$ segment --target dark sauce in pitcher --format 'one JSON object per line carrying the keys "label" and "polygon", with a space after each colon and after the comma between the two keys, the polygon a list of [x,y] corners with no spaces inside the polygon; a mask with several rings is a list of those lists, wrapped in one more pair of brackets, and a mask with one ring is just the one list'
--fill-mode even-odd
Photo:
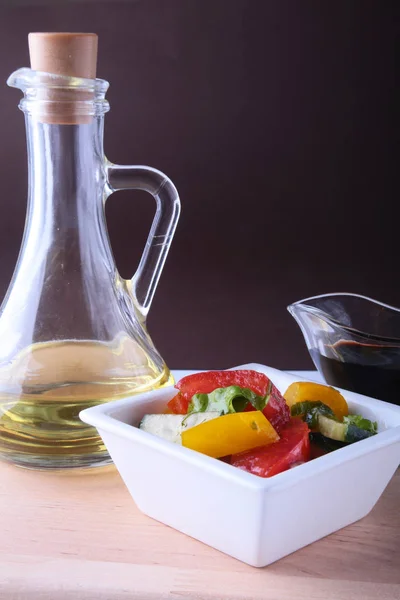
{"label": "dark sauce in pitcher", "polygon": [[328,384],[369,396],[395,404],[400,405],[400,345],[386,345],[362,343],[351,341],[342,340],[326,348],[329,357],[323,355],[316,349],[311,349],[311,355],[318,369],[322,373]]}

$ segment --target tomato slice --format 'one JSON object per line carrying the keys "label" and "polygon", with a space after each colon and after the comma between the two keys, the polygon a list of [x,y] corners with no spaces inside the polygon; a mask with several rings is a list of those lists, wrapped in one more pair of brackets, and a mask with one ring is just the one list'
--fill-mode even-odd
{"label": "tomato slice", "polygon": [[167,405],[169,410],[176,414],[186,414],[188,409],[189,404],[189,400],[188,400],[183,397],[181,393],[179,393],[173,397],[168,403]]}
{"label": "tomato slice", "polygon": [[276,387],[272,385],[269,401],[263,410],[263,414],[270,422],[279,434],[284,426],[290,422],[290,409],[285,400]]}
{"label": "tomato slice", "polygon": [[296,463],[305,462],[310,459],[309,427],[300,419],[296,418],[292,418],[288,424],[283,428],[280,434],[281,438],[279,441],[267,446],[231,456],[230,460],[230,464],[241,469],[262,477],[270,477],[286,470]]}
{"label": "tomato slice", "polygon": [[[186,414],[191,398],[198,393],[210,393],[218,388],[222,388],[234,385],[252,390],[255,393],[260,396],[266,396],[268,392],[270,395],[269,400],[262,412],[278,433],[290,419],[290,410],[284,398],[266,375],[253,370],[225,370],[223,371],[209,371],[186,376],[179,381],[175,386],[180,393],[171,400],[168,404],[169,409],[178,414]],[[249,404],[245,410],[256,410]]]}
{"label": "tomato slice", "polygon": [[267,392],[270,381],[266,375],[252,370],[226,370],[222,371],[209,371],[186,376],[179,381],[175,387],[180,390],[181,394],[190,401],[193,395],[200,393],[209,393],[218,388],[222,388],[234,385],[241,387],[250,389],[260,396],[265,396]]}

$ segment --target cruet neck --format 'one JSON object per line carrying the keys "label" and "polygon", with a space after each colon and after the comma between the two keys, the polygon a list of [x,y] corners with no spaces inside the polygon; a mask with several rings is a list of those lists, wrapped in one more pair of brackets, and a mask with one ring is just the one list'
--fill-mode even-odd
{"label": "cruet neck", "polygon": [[19,107],[23,112],[34,116],[44,123],[57,124],[78,124],[90,122],[94,117],[104,115],[109,109],[109,104],[105,97],[109,84],[106,80],[98,79],[90,79],[39,71],[28,68],[19,68],[8,77],[7,84],[11,87],[18,88],[25,94],[20,102]]}

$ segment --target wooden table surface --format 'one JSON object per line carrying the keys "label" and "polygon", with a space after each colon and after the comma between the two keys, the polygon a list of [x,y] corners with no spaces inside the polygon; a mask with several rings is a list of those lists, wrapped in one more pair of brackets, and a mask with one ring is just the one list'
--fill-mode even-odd
{"label": "wooden table surface", "polygon": [[[27,471],[1,463],[0,471],[0,597],[4,600],[123,600],[196,600],[202,599],[229,600],[317,600],[389,600],[400,599],[400,469],[395,475],[378,504],[366,518],[263,569],[252,568],[141,514],[132,500],[114,466],[95,473],[66,475]],[[298,517],[312,519],[312,514]]]}
{"label": "wooden table surface", "polygon": [[[141,514],[138,510],[114,467],[83,474],[59,474],[28,471],[0,463],[0,600],[296,600],[400,600],[400,468],[396,473],[377,505],[366,518],[263,569],[252,568]],[[319,374],[298,372],[310,379],[320,381]],[[174,371],[177,380],[188,372]],[[298,517],[312,519],[312,514]]]}

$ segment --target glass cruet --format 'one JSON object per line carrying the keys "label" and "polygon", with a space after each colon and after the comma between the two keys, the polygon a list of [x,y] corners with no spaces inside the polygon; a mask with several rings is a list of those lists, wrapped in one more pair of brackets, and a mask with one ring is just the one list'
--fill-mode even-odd
{"label": "glass cruet", "polygon": [[[25,114],[28,158],[28,209],[22,245],[13,277],[0,310],[0,457],[22,467],[45,469],[100,466],[111,461],[98,433],[79,419],[79,412],[90,406],[169,384],[172,380],[168,367],[156,349],[146,329],[146,319],[176,226],[180,210],[179,196],[172,182],[161,172],[146,166],[122,166],[110,163],[104,156],[103,145],[104,114],[110,109],[105,97],[107,81],[23,68],[13,73],[7,81],[10,86],[21,89],[25,95],[19,106]],[[104,210],[106,200],[115,190],[138,189],[148,191],[156,201],[156,213],[138,269],[131,280],[124,280],[117,271],[108,239]],[[55,37],[65,43],[64,33]]]}

